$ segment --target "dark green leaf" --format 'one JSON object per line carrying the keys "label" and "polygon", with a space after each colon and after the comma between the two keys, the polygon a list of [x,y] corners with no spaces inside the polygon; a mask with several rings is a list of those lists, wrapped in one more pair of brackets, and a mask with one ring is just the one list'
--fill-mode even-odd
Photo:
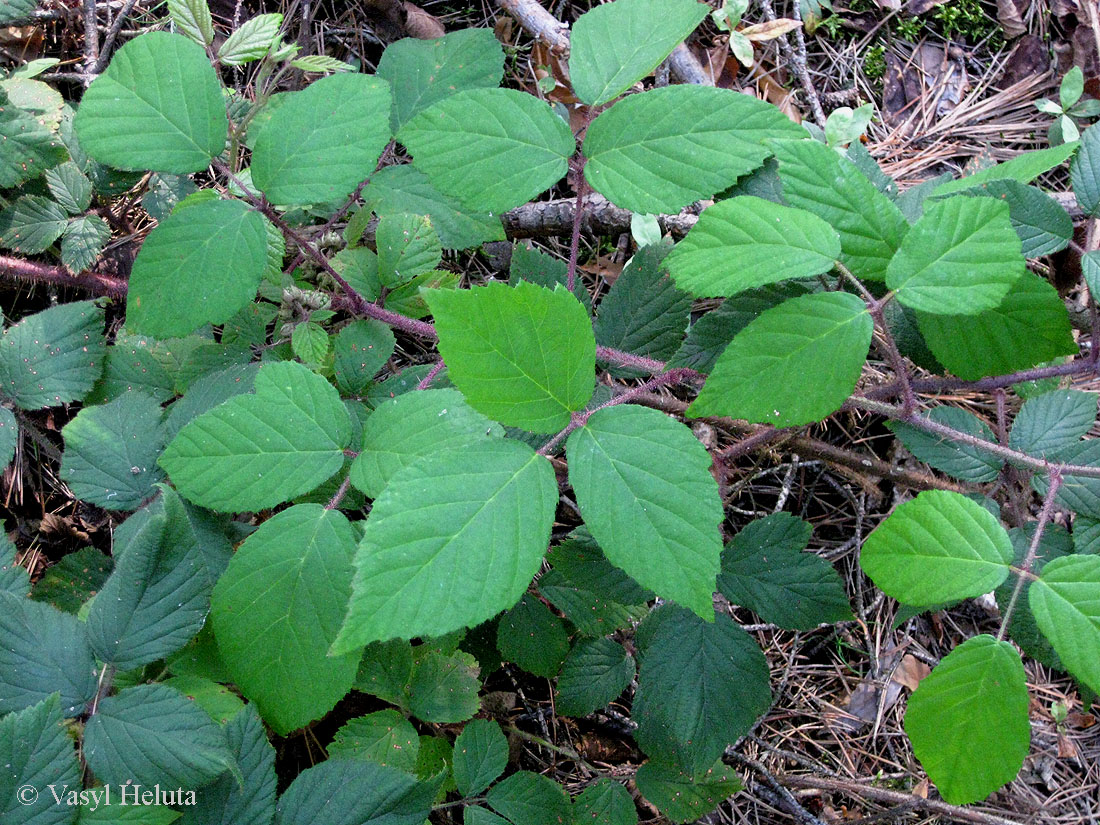
{"label": "dark green leaf", "polygon": [[390,213],[381,215],[376,231],[376,241],[380,284],[389,288],[398,286],[437,267],[441,260],[442,250],[439,238],[429,218],[422,215],[403,213]]}
{"label": "dark green leaf", "polygon": [[87,547],[63,556],[59,562],[49,567],[33,589],[32,599],[50,604],[64,612],[76,615],[84,603],[98,593],[109,574],[112,566],[111,559],[95,548]]}
{"label": "dark green leaf", "polygon": [[1097,397],[1095,393],[1069,390],[1057,390],[1033,397],[1025,402],[1014,420],[1009,439],[1009,447],[1036,456],[1049,456],[1076,443],[1092,428],[1097,416]]}
{"label": "dark green leaf", "polygon": [[252,392],[256,375],[261,365],[256,362],[231,366],[223,370],[206,374],[189,386],[185,395],[170,406],[164,422],[167,436],[170,440],[188,423],[199,416],[235,396]]}
{"label": "dark green leaf", "polygon": [[376,320],[358,320],[340,330],[334,341],[335,362],[334,366],[336,386],[343,394],[358,395],[365,391],[373,378],[390,358],[395,348],[395,339],[389,327]]}
{"label": "dark green leaf", "polygon": [[994,180],[964,191],[960,194],[992,197],[1008,204],[1011,223],[1022,243],[1022,254],[1027,258],[1034,258],[1060,251],[1068,245],[1073,233],[1073,223],[1068,213],[1052,198],[1037,188],[1011,180]]}
{"label": "dark green leaf", "polygon": [[[509,267],[509,284],[514,286],[523,281],[527,281],[553,290],[559,283],[563,288],[567,286],[568,267],[567,262],[523,242],[517,242],[513,245]],[[590,314],[592,306],[592,298],[581,278],[575,278],[573,294],[585,307]]]}
{"label": "dark green leaf", "polygon": [[1072,187],[1078,203],[1086,215],[1093,216],[1100,214],[1100,130],[1093,125],[1081,134],[1080,145],[1070,164]]}
{"label": "dark green leaf", "polygon": [[573,800],[574,825],[637,825],[638,815],[632,797],[625,787],[619,783],[606,778],[600,778],[586,789]]}
{"label": "dark green leaf", "polygon": [[579,641],[570,652],[563,665],[557,685],[557,712],[564,715],[581,717],[606,706],[620,695],[631,683],[635,675],[635,664],[633,659],[619,643],[606,638]]}
{"label": "dark green leaf", "polygon": [[92,192],[92,183],[84,174],[76,163],[69,161],[46,172],[45,178],[51,194],[56,201],[70,214],[78,214],[87,209],[90,203]]}
{"label": "dark green leaf", "polygon": [[477,713],[480,705],[478,693],[481,686],[476,659],[472,655],[460,651],[449,654],[433,651],[424,652],[422,646],[417,648],[413,672],[408,685],[407,692],[409,709],[414,716],[426,722],[441,723],[453,723],[465,721]]}
{"label": "dark green leaf", "polygon": [[555,782],[542,775],[526,771],[519,771],[492,787],[486,797],[488,803],[495,811],[518,825],[570,825],[572,818],[569,798],[562,787]]}
{"label": "dark green leaf", "polygon": [[5,407],[0,407],[0,470],[10,464],[14,456],[19,436],[18,424],[12,410]]}
{"label": "dark green leaf", "polygon": [[32,113],[19,108],[4,89],[0,88],[0,187],[12,187],[37,177],[66,158],[66,151],[61,139],[48,124],[44,124]]}
{"label": "dark green leaf", "polygon": [[300,773],[279,799],[276,814],[276,825],[421,825],[428,817],[438,782],[418,782],[414,777],[397,769],[366,761],[338,759],[323,762]]}
{"label": "dark green leaf", "polygon": [[62,235],[68,220],[66,213],[58,203],[45,197],[36,195],[26,195],[19,198],[0,214],[0,244],[11,249],[18,254],[31,255],[40,253],[47,249]]}
{"label": "dark green leaf", "polygon": [[64,266],[72,273],[79,273],[91,267],[102,253],[106,244],[110,237],[110,227],[102,217],[94,215],[71,219],[64,230],[61,240],[61,259]]}
{"label": "dark green leaf", "polygon": [[[952,441],[905,424],[890,422],[887,426],[895,433],[909,451],[919,460],[964,481],[979,483],[989,482],[997,478],[1004,463],[988,452],[964,443]],[[938,406],[928,411],[927,419],[991,443],[995,443],[996,439],[991,429],[981,420],[971,413],[956,407]]]}
{"label": "dark green leaf", "polygon": [[26,568],[16,562],[16,549],[6,534],[0,532],[0,591],[6,592],[17,597],[26,597],[30,591],[29,573]]}
{"label": "dark green leaf", "polygon": [[419,748],[419,739],[415,728],[401,713],[391,708],[349,720],[337,732],[327,750],[330,759],[360,759],[394,767],[409,773],[415,770]]}
{"label": "dark green leaf", "polygon": [[54,802],[53,791],[63,794],[70,788],[81,789],[80,765],[77,760],[73,742],[64,725],[63,714],[57,694],[53,694],[41,702],[0,719],[0,791],[0,819],[7,825],[68,825],[73,822],[78,811],[75,807]]}
{"label": "dark green leaf", "polygon": [[527,672],[546,678],[555,678],[569,650],[569,638],[561,619],[552,613],[540,600],[527,594],[518,603],[501,617],[498,624],[497,645],[503,659],[514,663]]}
{"label": "dark green leaf", "polygon": [[468,724],[455,740],[453,770],[458,791],[465,797],[470,797],[483,791],[504,772],[508,761],[508,742],[495,720],[475,719]]}
{"label": "dark green leaf", "polygon": [[695,821],[716,809],[723,801],[741,789],[742,785],[730,768],[719,761],[695,777],[676,768],[649,761],[638,770],[636,779],[639,791],[674,823],[686,823]]}
{"label": "dark green leaf", "polygon": [[[1062,483],[1055,500],[1062,506],[1080,515],[1100,519],[1100,479],[1095,478],[1064,475]],[[1094,466],[1100,466],[1100,440],[1090,439],[1070,445],[1057,452],[1057,461]],[[1045,495],[1048,488],[1047,476],[1043,474],[1035,474],[1032,479],[1032,485],[1041,495]]]}

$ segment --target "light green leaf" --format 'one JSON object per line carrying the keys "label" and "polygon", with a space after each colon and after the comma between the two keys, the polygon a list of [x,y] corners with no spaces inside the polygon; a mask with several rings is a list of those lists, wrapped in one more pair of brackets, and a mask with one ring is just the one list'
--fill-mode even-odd
{"label": "light green leaf", "polygon": [[393,709],[387,709],[349,720],[337,732],[327,750],[330,759],[360,759],[394,767],[409,773],[415,772],[419,747],[419,739],[415,728],[402,714]]}
{"label": "light green leaf", "polygon": [[336,74],[319,79],[301,91],[295,92],[278,108],[255,140],[251,168],[253,182],[274,204],[325,204],[344,198],[372,173],[383,149],[390,140],[389,115],[391,103],[390,85],[380,78],[361,74]]}
{"label": "light green leaf", "polygon": [[213,44],[214,34],[211,14],[206,0],[168,0],[168,11],[174,26],[179,32],[203,47]]}
{"label": "light green leaf", "polygon": [[439,350],[448,368],[448,376],[473,408],[502,423],[538,433],[553,433],[567,426],[571,412],[582,409],[592,394],[594,381],[595,342],[591,325],[582,305],[565,289],[550,290],[524,282],[511,287],[496,282],[468,290],[433,290],[425,293],[439,336]]}
{"label": "light green leaf", "polygon": [[201,171],[224,150],[228,127],[221,86],[202,47],[182,36],[165,32],[148,32],[126,43],[114,54],[106,70],[86,90],[73,123],[83,151],[101,163],[120,169],[136,171],[152,170],[180,174]]}
{"label": "light green leaf", "polygon": [[509,89],[492,88],[463,91],[449,96],[422,111],[405,124],[398,137],[413,156],[414,165],[426,174],[432,185],[445,194],[454,196],[471,208],[490,212],[503,212],[530,200],[560,179],[567,170],[567,162],[575,148],[574,138],[567,124],[547,104],[528,94]]}
{"label": "light green leaf", "polygon": [[442,257],[442,249],[439,238],[429,218],[419,215],[401,213],[397,214],[382,214],[376,230],[376,241],[380,283],[386,287],[395,287],[437,267]]}
{"label": "light green leaf", "polygon": [[478,712],[480,705],[478,695],[481,685],[479,678],[480,672],[475,658],[470,654],[458,651],[448,655],[432,650],[422,654],[422,647],[416,650],[417,657],[407,689],[409,711],[417,718],[431,723],[457,723],[471,718]]}
{"label": "light green leaf", "polygon": [[253,391],[255,377],[261,366],[258,362],[233,365],[218,371],[207,373],[189,385],[184,396],[175,401],[169,408],[164,424],[170,442],[186,424],[234,396]]}
{"label": "light green leaf", "polygon": [[572,821],[569,797],[561,786],[547,777],[527,771],[518,771],[494,786],[485,797],[491,808],[514,823],[526,825],[568,825]]}
{"label": "light green leaf", "polygon": [[228,769],[235,770],[236,764],[227,742],[225,731],[200,708],[177,691],[162,685],[149,684],[125,689],[100,701],[97,713],[90,718],[85,726],[83,752],[90,768],[105,783],[120,785],[128,781],[149,787],[159,783],[165,787],[197,788],[213,780]]}
{"label": "light green leaf", "polygon": [[906,604],[918,606],[944,604],[990,592],[1007,577],[1013,557],[1011,541],[996,517],[978,503],[957,493],[942,491],[926,491],[896,508],[863,543],[860,562],[865,573],[887,594]]}
{"label": "light green leaf", "polygon": [[1097,416],[1097,397],[1096,393],[1067,390],[1056,390],[1036,396],[1026,401],[1015,418],[1009,438],[1009,447],[1036,456],[1047,456],[1076,443],[1092,428]]}
{"label": "light green leaf", "polygon": [[674,823],[694,822],[714,810],[724,801],[743,787],[741,783],[731,769],[719,760],[698,776],[652,761],[642,765],[637,772],[636,781],[640,792]]}
{"label": "light green leaf", "polygon": [[199,505],[226,511],[256,510],[273,506],[309,491],[333,475],[342,465],[351,434],[349,416],[335,389],[319,376],[298,363],[284,362],[265,365],[256,376],[254,394],[236,396],[185,425],[159,460],[181,493]]}
{"label": "light green leaf", "polygon": [[350,690],[358,665],[358,652],[336,657],[326,655],[342,621],[350,593],[351,562],[356,534],[345,517],[337,510],[324,510],[320,505],[302,504],[283,511],[262,524],[240,547],[213,591],[212,619],[219,649],[233,679],[246,697],[255,702],[265,720],[282,736],[325,714]]}
{"label": "light green leaf", "polygon": [[1087,216],[1095,216],[1100,214],[1100,131],[1094,124],[1084,131],[1080,140],[1080,146],[1070,165],[1072,187],[1078,203]]}
{"label": "light green leaf", "polygon": [[805,133],[772,105],[729,90],[698,86],[670,86],[632,95],[599,115],[588,128],[582,149],[586,157],[585,176],[594,189],[619,206],[637,212],[676,212],[694,201],[711,196],[734,183],[741,176],[759,167],[772,152],[763,145],[766,138]]}
{"label": "light green leaf", "polygon": [[562,667],[558,681],[556,709],[559,714],[582,717],[606,706],[620,695],[631,683],[635,675],[635,664],[633,659],[619,643],[606,638],[579,641],[569,653]]}
{"label": "light green leaf", "polygon": [[77,498],[111,510],[134,510],[155,492],[154,485],[165,477],[157,461],[166,443],[159,403],[138,391],[123,395],[106,405],[85,407],[61,430],[66,443],[62,457],[61,476]]}
{"label": "light green leaf", "polygon": [[419,458],[443,449],[475,442],[491,436],[504,436],[504,429],[471,408],[456,389],[430,389],[401,395],[382,402],[368,420],[361,450],[352,467],[351,474],[352,483],[371,498],[377,498],[393,475]]}
{"label": "light green leaf", "polygon": [[756,641],[723,614],[718,614],[713,623],[707,623],[683,609],[669,606],[660,609],[660,622],[644,646],[631,717],[638,723],[635,739],[650,756],[666,764],[670,762],[694,775],[706,771],[731,743],[746,733],[771,704],[768,665]]}
{"label": "light green leaf", "polygon": [[453,769],[455,781],[459,792],[464,797],[471,797],[483,791],[504,772],[508,761],[508,742],[497,722],[485,719],[475,719],[467,725],[455,740]]}
{"label": "light green leaf", "polygon": [[138,253],[130,279],[127,300],[127,322],[130,330],[160,337],[182,336],[207,323],[220,323],[228,320],[254,298],[266,267],[266,234],[262,216],[239,200],[214,200],[197,204],[170,216],[153,229]]}
{"label": "light green leaf", "polygon": [[67,717],[79,716],[96,693],[96,663],[85,636],[84,625],[73,616],[52,607],[6,591],[0,591],[0,631],[5,642],[0,648],[0,714],[21,710],[45,699],[60,690],[62,713]]}
{"label": "light green leaf", "polygon": [[1042,570],[1039,580],[1031,584],[1029,592],[1029,605],[1039,627],[1060,657],[1066,669],[1095,691],[1100,687],[1100,659],[1097,655],[1100,641],[1100,556],[1069,556],[1051,561]]}
{"label": "light green leaf", "polygon": [[[54,693],[41,702],[0,719],[0,762],[4,767],[0,774],[0,819],[7,825],[68,825],[74,821],[78,808],[63,804],[56,804],[51,792],[55,787],[61,794],[67,788],[81,789],[81,774],[72,740],[66,729],[58,696]],[[28,796],[27,788],[35,793]]]}
{"label": "light green leaf", "polygon": [[488,28],[471,28],[452,32],[434,40],[403,39],[390,44],[384,51],[377,68],[377,74],[391,83],[394,96],[392,125],[395,132],[423,109],[455,93],[472,89],[498,87],[503,76],[504,53],[500,43]]}
{"label": "light green leaf", "polygon": [[488,241],[498,241],[506,239],[500,218],[465,208],[457,199],[443,194],[434,188],[423,173],[411,165],[388,166],[374,175],[364,193],[365,209],[371,208],[379,214],[403,212],[430,216],[444,249],[466,249]]}
{"label": "light green leaf", "polygon": [[50,407],[82,399],[94,385],[101,373],[105,349],[103,334],[104,312],[90,301],[63,304],[26,317],[19,323],[4,330],[0,338],[0,393],[24,410]]}
{"label": "light green leaf", "polygon": [[817,422],[836,410],[849,396],[857,383],[870,343],[874,324],[862,300],[849,293],[819,293],[794,298],[764,312],[738,334],[718,359],[702,391],[688,410],[688,416],[722,415],[782,427]]}
{"label": "light green leaf", "polygon": [[997,307],[977,315],[943,315],[918,312],[917,317],[920,330],[936,358],[952,373],[966,380],[976,380],[986,376],[1006,374],[1034,366],[1057,357],[1077,353],[1066,308],[1054,287],[1044,279],[1026,271],[1011,287],[1008,294]]}
{"label": "light green leaf", "polygon": [[317,322],[309,321],[295,326],[291,338],[292,351],[297,358],[305,364],[311,366],[320,366],[330,351],[331,343],[329,336],[325,329]]}
{"label": "light green leaf", "polygon": [[828,272],[841,253],[840,240],[835,230],[818,217],[805,211],[775,204],[759,198],[744,196],[718,202],[704,211],[695,225],[669,256],[667,264],[677,284],[698,297],[719,297],[737,294],[749,288]]}
{"label": "light green leaf", "polygon": [[[989,482],[997,478],[1003,466],[1003,462],[985,451],[967,444],[955,442],[902,423],[891,422],[886,425],[894,432],[913,456],[935,468],[962,480],[977,483]],[[937,406],[930,410],[926,417],[930,420],[992,443],[997,442],[993,432],[984,422],[971,413],[957,407]]]}
{"label": "light green leaf", "polygon": [[265,57],[278,34],[284,15],[277,13],[258,15],[244,22],[224,41],[217,53],[220,64],[228,66],[239,66]]}
{"label": "light green leaf", "polygon": [[[554,290],[558,284],[567,288],[568,278],[568,263],[561,258],[540,250],[532,245],[520,241],[513,244],[509,269],[509,284],[514,286],[522,281],[526,281]],[[573,294],[591,314],[592,300],[582,278],[575,278]]]}
{"label": "light green leaf", "polygon": [[357,567],[348,615],[333,650],[342,653],[375,640],[440,635],[487,620],[518,600],[537,571],[549,541],[549,533],[558,501],[557,485],[549,463],[520,442],[502,439],[488,439],[428,455],[396,473],[373,505],[355,561]]}
{"label": "light green leaf", "polygon": [[620,405],[595,412],[567,441],[569,475],[583,519],[609,560],[640,583],[665,598],[674,600],[709,620],[713,615],[712,599],[721,550],[722,506],[716,483],[710,473],[711,460],[704,447],[684,425],[655,410],[633,405]]}
{"label": "light green leaf", "polygon": [[804,551],[809,541],[812,529],[808,523],[787,513],[780,512],[747,524],[724,549],[722,556],[722,570],[718,577],[718,589],[734,604],[751,609],[764,620],[788,629],[809,630],[821,624],[843,621],[853,617],[841,578],[832,565],[819,556]]}
{"label": "light green leaf", "polygon": [[900,303],[917,310],[942,315],[974,315],[999,306],[1012,286],[1025,273],[1025,262],[1020,251],[1020,241],[1009,220],[1008,205],[995,199],[953,197],[927,205],[922,217],[911,228],[890,263],[886,275],[887,285],[896,292]]}
{"label": "light green leaf", "polygon": [[14,456],[19,434],[18,425],[12,410],[5,407],[0,407],[0,471],[11,463]]}
{"label": "light green leaf", "polygon": [[236,716],[245,706],[244,701],[226,685],[220,684],[203,677],[189,674],[173,676],[160,682],[177,690],[206,711],[214,721],[224,725]]}
{"label": "light green leaf", "polygon": [[19,198],[0,214],[0,244],[11,249],[16,253],[28,255],[41,253],[50,246],[60,237],[66,226],[68,218],[65,212],[58,203],[45,197],[36,195],[26,195]]}
{"label": "light green leaf", "polygon": [[427,819],[439,781],[421,782],[403,771],[363,760],[334,759],[325,761],[300,773],[278,800],[275,825],[407,825],[422,825]]}
{"label": "light green leaf", "polygon": [[873,280],[883,280],[890,261],[909,229],[908,224],[898,208],[870,182],[854,164],[827,146],[814,140],[775,140],[768,143],[778,159],[784,199],[791,206],[806,210],[822,218],[839,233],[842,250],[841,260],[856,276]]}
{"label": "light green leaf", "polygon": [[595,6],[575,21],[570,39],[569,73],[574,92],[582,102],[597,106],[611,101],[654,70],[696,27],[706,15],[706,9],[694,0],[617,0],[611,3]]}
{"label": "light green leaf", "polygon": [[2,8],[0,8],[0,25],[8,26],[12,24],[27,21],[38,4],[38,0],[7,0]]}
{"label": "light green leaf", "polygon": [[52,196],[69,214],[77,214],[87,209],[90,203],[92,192],[92,183],[83,173],[77,164],[70,161],[47,171],[45,175],[46,182]]}
{"label": "light green leaf", "polygon": [[276,794],[275,753],[254,705],[248,705],[225,724],[225,730],[230,750],[239,767],[243,783],[239,786],[234,776],[225,774],[196,793],[194,806],[183,806],[183,818],[178,825],[271,825],[274,814]]}
{"label": "light green leaf", "polygon": [[638,821],[637,809],[629,792],[619,783],[606,778],[600,778],[573,799],[574,825],[637,825]]}
{"label": "light green leaf", "polygon": [[569,637],[562,620],[550,611],[543,603],[533,596],[525,595],[517,604],[500,617],[497,627],[497,646],[502,658],[515,664],[525,671],[544,678],[555,678],[569,650]]}
{"label": "light green leaf", "polygon": [[71,272],[75,274],[90,268],[102,253],[111,233],[109,225],[103,218],[97,215],[90,215],[72,219],[67,224],[61,238],[61,259],[64,266]]}
{"label": "light green leaf", "polygon": [[66,158],[66,149],[56,131],[48,124],[44,124],[32,113],[19,108],[4,89],[0,87],[0,187],[12,187],[37,177]]}
{"label": "light green leaf", "polygon": [[1073,233],[1073,222],[1066,210],[1052,198],[1039,189],[1011,180],[988,181],[960,194],[991,197],[1002,201],[1008,205],[1010,221],[1022,243],[1022,253],[1025,258],[1034,258],[1060,251],[1068,245]]}
{"label": "light green leaf", "polygon": [[395,338],[389,327],[381,322],[372,320],[357,320],[341,329],[333,341],[335,382],[338,389],[348,395],[359,395],[365,391],[373,379],[393,354],[395,347]]}
{"label": "light green leaf", "polygon": [[1010,644],[987,635],[979,635],[958,646],[920,684],[910,699],[904,725],[916,755],[946,801],[958,805],[979,801],[1016,777],[1027,754],[1030,742],[1026,677],[1019,655]]}
{"label": "light green leaf", "polygon": [[311,73],[354,72],[357,67],[326,55],[306,55],[291,60],[290,65],[305,72]]}
{"label": "light green leaf", "polygon": [[1071,142],[1041,150],[1023,152],[1008,161],[1000,163],[954,180],[949,180],[936,187],[931,194],[935,196],[941,196],[963,190],[989,181],[1000,180],[1012,180],[1025,184],[1029,183],[1040,175],[1060,165],[1078,149],[1078,141]]}

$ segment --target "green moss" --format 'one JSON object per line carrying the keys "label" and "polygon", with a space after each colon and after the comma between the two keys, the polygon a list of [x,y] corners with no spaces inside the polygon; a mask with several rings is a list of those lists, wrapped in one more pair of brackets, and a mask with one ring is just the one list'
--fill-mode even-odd
{"label": "green moss", "polygon": [[884,76],[886,67],[884,55],[885,53],[885,48],[881,43],[868,48],[864,56],[863,63],[863,70],[865,75],[869,80],[876,81],[880,80]]}

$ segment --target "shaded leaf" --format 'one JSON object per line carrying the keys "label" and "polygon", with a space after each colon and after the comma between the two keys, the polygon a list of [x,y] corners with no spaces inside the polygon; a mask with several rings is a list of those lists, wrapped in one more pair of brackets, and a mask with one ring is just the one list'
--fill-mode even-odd
{"label": "shaded leaf", "polygon": [[514,663],[527,672],[546,678],[555,678],[569,650],[569,638],[561,619],[552,613],[543,603],[533,596],[525,595],[516,605],[502,615],[498,623],[497,638],[497,647],[503,659]]}
{"label": "shaded leaf", "polygon": [[[1003,466],[1003,462],[985,451],[967,444],[950,440],[902,423],[891,422],[886,425],[894,432],[909,451],[919,460],[964,481],[983,483],[996,479]],[[959,408],[946,406],[936,406],[927,413],[927,419],[991,443],[995,443],[996,439],[991,429],[973,414]]]}
{"label": "shaded leaf", "polygon": [[[65,727],[58,696],[54,694],[37,704],[0,718],[0,760],[4,767],[0,774],[0,819],[7,825],[68,825],[74,821],[77,811],[74,807],[56,803],[51,792],[55,787],[63,794],[63,789],[80,787],[81,774],[72,740]],[[26,793],[28,788],[36,792],[32,797]]]}
{"label": "shaded leaf", "polygon": [[504,772],[508,761],[508,742],[495,720],[475,719],[466,725],[455,741],[453,771],[458,791],[464,797],[470,797],[483,791]]}
{"label": "shaded leaf", "polygon": [[635,664],[633,659],[618,642],[605,638],[579,641],[569,653],[564,662],[557,684],[556,712],[564,715],[581,717],[606,706],[620,695],[631,683],[635,675]]}

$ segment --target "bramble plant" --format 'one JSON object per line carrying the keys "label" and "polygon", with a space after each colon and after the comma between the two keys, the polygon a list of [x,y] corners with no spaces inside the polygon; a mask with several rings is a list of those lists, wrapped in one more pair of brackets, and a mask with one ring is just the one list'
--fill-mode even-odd
{"label": "bramble plant", "polygon": [[[883,416],[913,455],[975,491],[928,490],[899,505],[863,543],[861,568],[887,596],[921,609],[995,592],[1004,616],[999,634],[972,637],[944,658],[910,698],[905,724],[917,758],[948,803],[980,801],[1018,774],[1029,746],[1028,693],[1020,651],[1070,673],[1092,696],[1100,687],[1100,441],[1084,439],[1096,416],[1096,396],[1058,387],[1059,378],[1097,374],[1096,341],[1080,355],[1062,299],[1026,262],[1069,245],[1071,216],[1029,181],[1069,160],[1076,200],[1087,216],[1100,216],[1100,130],[962,178],[899,193],[852,133],[864,110],[840,115],[824,144],[768,103],[724,89],[681,85],[631,93],[706,16],[696,0],[616,0],[585,13],[572,28],[569,73],[588,120],[579,137],[539,98],[500,86],[505,55],[487,29],[389,45],[374,76],[282,43],[278,14],[248,20],[214,52],[210,14],[201,0],[169,0],[174,32],[152,31],[123,44],[73,112],[39,80],[0,81],[0,186],[46,181],[3,211],[2,243],[26,254],[59,247],[62,264],[78,274],[98,258],[111,231],[89,204],[150,174],[143,204],[156,219],[124,284],[98,283],[125,303],[125,326],[106,341],[103,300],[63,304],[24,318],[0,338],[0,461],[9,462],[24,412],[83,401],[65,428],[60,477],[79,500],[129,515],[115,530],[112,556],[81,550],[32,587],[6,538],[0,548],[0,798],[5,822],[74,822],[79,812],[42,793],[33,805],[12,802],[21,786],[136,783],[197,790],[196,805],[175,805],[181,823],[422,823],[435,806],[462,804],[469,825],[637,821],[625,786],[604,776],[573,799],[549,778],[522,770],[503,778],[509,747],[498,722],[478,718],[480,680],[504,660],[555,683],[557,712],[584,717],[630,689],[636,742],[649,759],[636,773],[637,790],[673,822],[695,821],[740,787],[722,756],[773,704],[766,659],[754,639],[714,604],[715,592],[782,628],[809,629],[854,618],[839,574],[808,547],[811,525],[785,512],[752,522],[728,538],[720,470],[748,450],[846,409]],[[569,264],[517,248],[510,281],[464,287],[440,266],[443,253],[505,238],[499,217],[568,177],[576,193]],[[577,274],[578,246],[590,191],[639,216],[661,215],[722,194],[674,246],[639,217],[641,246],[607,295],[595,303]],[[301,772],[277,798],[270,730],[283,736],[322,717],[353,689],[393,706],[347,722],[320,763]],[[1027,400],[1000,438],[972,414],[934,399],[961,387],[1015,390]],[[438,344],[438,361],[374,381],[396,348],[397,336]],[[742,419],[744,440],[710,452],[681,418]],[[1005,527],[987,483],[999,480],[1000,495],[1043,498],[1037,520]],[[215,67],[257,63],[253,101],[226,90]],[[651,407],[654,389],[674,386],[691,399],[678,417]],[[875,387],[859,381],[873,343],[894,375]],[[564,487],[584,523],[565,536],[555,529]],[[291,68],[326,74],[297,92],[275,91]],[[464,724],[456,740],[420,734],[411,721]],[[1100,262],[1092,252],[1082,264],[1089,293],[1100,289]],[[689,326],[692,298],[726,299]],[[1058,512],[1074,513],[1071,541],[1059,541]],[[918,380],[910,362],[957,376]],[[602,371],[633,381],[612,389],[596,380]],[[412,159],[395,166],[394,140]]]}

